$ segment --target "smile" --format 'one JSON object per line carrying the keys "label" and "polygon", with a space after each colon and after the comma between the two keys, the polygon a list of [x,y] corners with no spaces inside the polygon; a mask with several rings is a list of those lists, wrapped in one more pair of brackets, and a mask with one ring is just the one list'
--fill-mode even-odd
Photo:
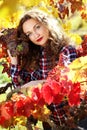
{"label": "smile", "polygon": [[43,37],[40,38],[35,41],[39,42],[42,41]]}

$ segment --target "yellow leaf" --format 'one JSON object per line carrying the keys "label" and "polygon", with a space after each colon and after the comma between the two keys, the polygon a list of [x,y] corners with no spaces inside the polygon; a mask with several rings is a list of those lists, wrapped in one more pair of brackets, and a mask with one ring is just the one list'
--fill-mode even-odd
{"label": "yellow leaf", "polygon": [[67,31],[71,30],[71,23],[72,22],[68,21],[67,22],[62,24],[63,27],[66,32],[69,32]]}
{"label": "yellow leaf", "polygon": [[87,0],[83,0],[81,1],[85,4],[87,4]]}
{"label": "yellow leaf", "polygon": [[78,58],[72,62],[69,66],[70,69],[76,70],[81,68],[85,66],[83,65],[87,65],[87,56],[83,56],[79,58]]}
{"label": "yellow leaf", "polygon": [[72,82],[82,82],[87,81],[87,56],[82,57],[78,58],[72,62],[69,66],[70,71],[68,72],[67,73],[68,79],[72,80]]}
{"label": "yellow leaf", "polygon": [[68,35],[70,36],[71,40],[75,42],[77,44],[75,45],[80,45],[82,43],[82,39],[80,35],[74,33],[70,33],[69,31]]}
{"label": "yellow leaf", "polygon": [[0,8],[0,18],[7,17],[5,16],[9,15],[9,8],[5,6],[6,7]]}
{"label": "yellow leaf", "polygon": [[27,7],[32,7],[38,5],[40,2],[40,0],[20,0],[20,4],[21,4]]}

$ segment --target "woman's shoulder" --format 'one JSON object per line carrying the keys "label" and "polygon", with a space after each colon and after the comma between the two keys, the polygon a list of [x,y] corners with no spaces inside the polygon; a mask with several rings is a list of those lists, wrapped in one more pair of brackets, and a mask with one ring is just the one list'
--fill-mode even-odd
{"label": "woman's shoulder", "polygon": [[76,51],[76,47],[72,45],[67,45],[63,47],[62,50],[67,49],[73,49],[71,50],[75,49]]}
{"label": "woman's shoulder", "polygon": [[69,45],[65,46],[64,46],[61,51],[63,53],[66,55],[74,53],[74,54],[77,53],[75,46]]}
{"label": "woman's shoulder", "polygon": [[75,50],[76,52],[76,47],[71,45],[67,45],[63,47],[61,51],[66,51],[64,50],[68,51],[73,50],[71,51]]}

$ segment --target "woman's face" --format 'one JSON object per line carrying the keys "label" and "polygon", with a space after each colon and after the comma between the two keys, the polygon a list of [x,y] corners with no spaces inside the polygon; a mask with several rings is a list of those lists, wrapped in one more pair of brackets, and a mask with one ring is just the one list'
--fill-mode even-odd
{"label": "woman's face", "polygon": [[24,32],[34,44],[42,46],[46,46],[45,45],[48,39],[49,35],[49,31],[46,26],[37,20],[36,20],[32,18],[23,23],[23,30]]}

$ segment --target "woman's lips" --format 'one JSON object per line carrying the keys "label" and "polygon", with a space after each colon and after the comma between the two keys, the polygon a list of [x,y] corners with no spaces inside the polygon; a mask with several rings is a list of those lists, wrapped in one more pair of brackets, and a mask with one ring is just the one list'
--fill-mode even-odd
{"label": "woman's lips", "polygon": [[44,38],[42,37],[38,39],[35,41],[39,42]]}

